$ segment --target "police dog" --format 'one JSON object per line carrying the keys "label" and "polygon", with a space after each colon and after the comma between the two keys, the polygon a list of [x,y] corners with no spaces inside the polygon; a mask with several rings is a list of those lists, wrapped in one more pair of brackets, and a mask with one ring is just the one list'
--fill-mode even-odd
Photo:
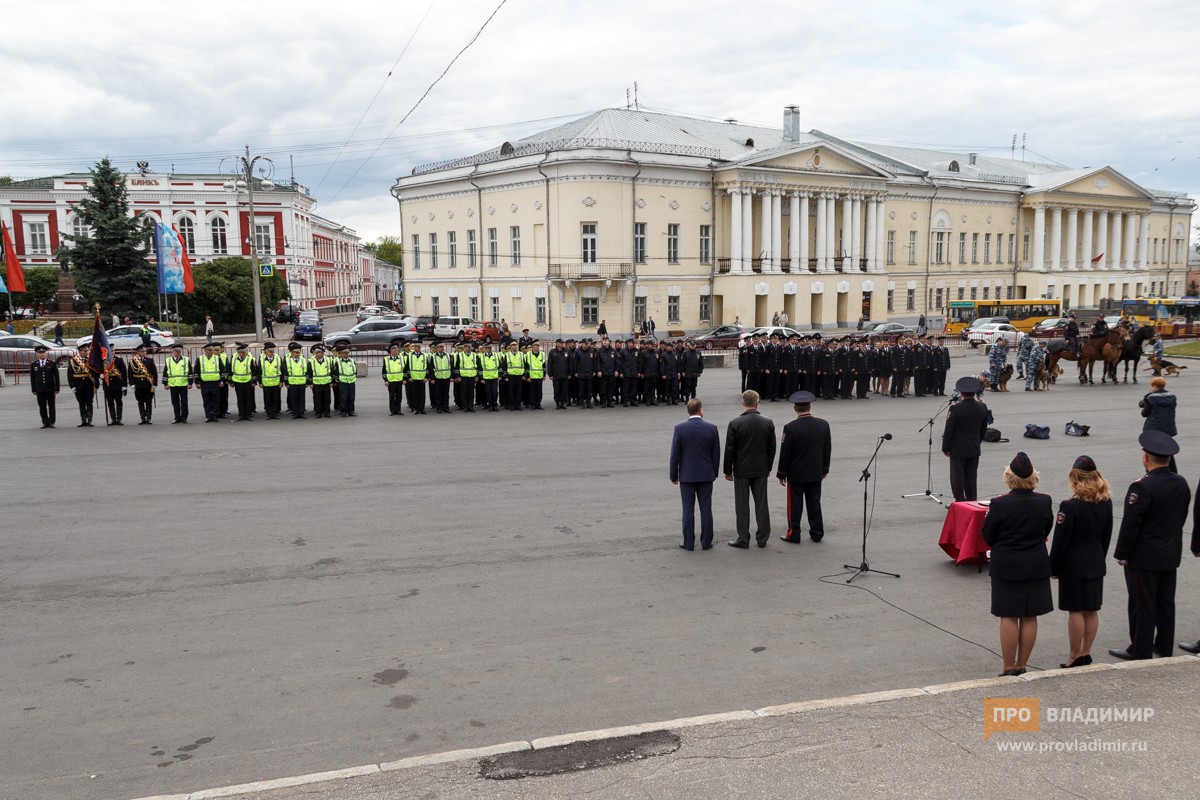
{"label": "police dog", "polygon": [[1008,383],[1014,372],[1012,364],[1007,364],[1002,369],[999,374],[997,382],[998,386],[997,387],[1000,392],[1008,392]]}
{"label": "police dog", "polygon": [[1053,375],[1044,363],[1038,367],[1038,369],[1035,375],[1034,386],[1034,391],[1048,391],[1051,385],[1055,382],[1055,378],[1063,374],[1063,369],[1055,364]]}
{"label": "police dog", "polygon": [[1153,354],[1149,358],[1150,365],[1144,371],[1152,371],[1155,375],[1159,375],[1164,372],[1169,376],[1174,376],[1178,375],[1180,371],[1187,368],[1186,366],[1181,366],[1165,360],[1156,358]]}

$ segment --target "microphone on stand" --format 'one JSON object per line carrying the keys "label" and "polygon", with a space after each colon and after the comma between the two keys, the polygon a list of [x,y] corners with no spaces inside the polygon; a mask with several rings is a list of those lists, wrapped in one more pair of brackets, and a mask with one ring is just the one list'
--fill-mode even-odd
{"label": "microphone on stand", "polygon": [[884,440],[890,441],[893,437],[891,433],[886,433],[880,438]]}

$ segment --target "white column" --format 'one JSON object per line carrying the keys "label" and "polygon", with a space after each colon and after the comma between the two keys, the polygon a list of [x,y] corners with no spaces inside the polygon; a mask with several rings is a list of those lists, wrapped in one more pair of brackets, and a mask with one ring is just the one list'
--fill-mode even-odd
{"label": "white column", "polygon": [[1143,270],[1149,270],[1149,261],[1150,217],[1148,213],[1143,213],[1139,215],[1140,221],[1140,236],[1137,268]]}
{"label": "white column", "polygon": [[883,197],[878,197],[876,203],[877,209],[876,213],[877,225],[876,259],[875,272],[882,273],[886,271],[886,218],[885,211],[886,205]]}
{"label": "white column", "polygon": [[1139,268],[1136,262],[1136,249],[1138,245],[1137,238],[1140,227],[1139,222],[1139,215],[1134,213],[1128,213],[1126,216],[1126,225],[1124,249],[1125,253],[1123,260],[1126,268],[1131,270]]}
{"label": "white column", "polygon": [[841,248],[843,256],[841,264],[843,273],[852,271],[852,253],[853,247],[852,243],[853,225],[853,198],[848,194],[843,197]]}
{"label": "white column", "polygon": [[772,230],[772,198],[770,190],[764,189],[759,191],[761,198],[759,211],[761,215],[760,224],[760,247],[758,253],[761,263],[761,273],[770,273]]}
{"label": "white column", "polygon": [[853,203],[852,257],[853,272],[863,271],[862,262],[864,255],[863,240],[865,225],[863,198],[859,196],[855,196]]}
{"label": "white column", "polygon": [[[1089,270],[1094,269],[1091,260],[1095,254],[1093,231],[1093,222],[1094,212],[1086,209],[1083,213],[1082,238],[1082,246],[1080,254],[1080,267],[1085,270]],[[1091,304],[1088,300],[1085,305]]]}
{"label": "white column", "polygon": [[1031,258],[1031,268],[1035,271],[1045,271],[1045,207],[1037,206],[1034,211],[1033,244]]}
{"label": "white column", "polygon": [[1107,265],[1109,257],[1108,236],[1108,212],[1103,210],[1098,212],[1095,241],[1096,256],[1092,258],[1099,257],[1097,262],[1095,268],[1101,270],[1105,269]]}
{"label": "white column", "polygon": [[792,191],[789,195],[789,271],[793,274],[799,272],[800,250],[800,209],[799,194]]}
{"label": "white column", "polygon": [[876,216],[876,206],[873,198],[867,197],[865,201],[865,236],[864,243],[866,267],[864,271],[869,272],[874,271],[876,255],[876,227],[878,223]]}
{"label": "white column", "polygon": [[1065,268],[1072,271],[1077,270],[1078,232],[1078,208],[1069,208],[1067,212],[1066,257],[1066,261]]}
{"label": "white column", "polygon": [[1113,212],[1111,228],[1111,256],[1110,263],[1113,269],[1122,269],[1123,265],[1121,261],[1123,226],[1124,216],[1123,212]]}
{"label": "white column", "polygon": [[828,206],[826,218],[827,230],[827,254],[825,271],[831,273],[837,270],[838,239],[837,234],[837,195],[831,192],[827,199]]}
{"label": "white column", "polygon": [[798,251],[799,265],[793,265],[793,273],[800,272],[808,272],[809,268],[809,194],[803,192],[800,196],[799,215],[799,232]]}
{"label": "white column", "polygon": [[826,272],[827,244],[827,213],[828,209],[827,196],[822,193],[817,195],[815,199],[817,208],[816,218],[816,272]]}
{"label": "white column", "polygon": [[1051,269],[1057,271],[1062,269],[1061,262],[1062,240],[1062,207],[1051,207],[1050,255]]}
{"label": "white column", "polygon": [[782,273],[782,190],[774,190],[771,192],[772,214],[771,243],[771,272]]}
{"label": "white column", "polygon": [[740,188],[728,189],[731,201],[730,228],[730,247],[731,273],[742,273],[742,192]]}
{"label": "white column", "polygon": [[744,196],[742,206],[742,271],[747,273],[752,271],[753,247],[753,189],[743,189]]}

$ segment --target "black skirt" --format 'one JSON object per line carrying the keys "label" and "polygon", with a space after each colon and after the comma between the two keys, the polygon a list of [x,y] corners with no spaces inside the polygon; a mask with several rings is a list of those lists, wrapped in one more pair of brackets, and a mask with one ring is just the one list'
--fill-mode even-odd
{"label": "black skirt", "polygon": [[1097,611],[1101,608],[1104,577],[1092,579],[1059,578],[1059,609],[1066,611]]}
{"label": "black skirt", "polygon": [[1052,612],[1054,608],[1049,577],[1029,580],[1006,580],[992,576],[991,581],[991,613],[998,617],[1015,617],[1022,618],[1039,616]]}

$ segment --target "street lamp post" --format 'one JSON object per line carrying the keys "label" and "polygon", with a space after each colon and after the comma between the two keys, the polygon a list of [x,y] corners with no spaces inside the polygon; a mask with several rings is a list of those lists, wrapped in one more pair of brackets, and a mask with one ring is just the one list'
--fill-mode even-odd
{"label": "street lamp post", "polygon": [[275,186],[269,179],[269,175],[273,173],[273,161],[265,156],[250,156],[250,148],[246,144],[244,156],[236,156],[231,159],[237,168],[237,179],[225,182],[225,189],[235,191],[246,190],[248,199],[248,236],[252,265],[255,336],[255,341],[261,344],[263,340],[261,285],[260,266],[258,259],[253,187],[253,170],[260,161],[264,163],[264,176],[261,182],[264,189],[270,190]]}

